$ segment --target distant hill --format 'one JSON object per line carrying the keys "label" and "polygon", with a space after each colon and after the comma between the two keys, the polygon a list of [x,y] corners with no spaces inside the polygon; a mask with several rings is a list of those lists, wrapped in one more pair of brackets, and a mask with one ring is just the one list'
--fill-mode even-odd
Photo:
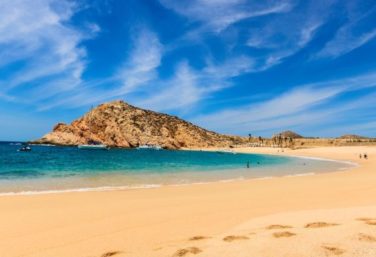
{"label": "distant hill", "polygon": [[368,137],[360,136],[361,135],[349,134],[345,134],[347,135],[343,135],[339,137],[337,138],[339,139],[368,139]]}
{"label": "distant hill", "polygon": [[295,132],[288,130],[286,131],[284,131],[277,134],[273,135],[273,138],[281,136],[283,138],[291,138],[295,139],[299,138],[303,138],[304,137]]}
{"label": "distant hill", "polygon": [[40,139],[32,142],[42,144],[71,145],[87,144],[94,142],[116,147],[137,147],[141,145],[156,145],[170,149],[176,149],[184,147],[190,148],[211,147],[228,147],[232,145],[245,142],[246,138],[223,135],[207,130],[185,121],[177,117],[135,107],[122,101],[114,101],[107,103],[101,104],[70,124],[59,123],[54,127],[52,131]]}

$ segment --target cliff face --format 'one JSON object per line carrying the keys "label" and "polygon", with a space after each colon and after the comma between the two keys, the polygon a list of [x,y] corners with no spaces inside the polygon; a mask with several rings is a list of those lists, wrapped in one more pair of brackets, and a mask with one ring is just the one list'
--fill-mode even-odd
{"label": "cliff face", "polygon": [[118,147],[134,147],[147,144],[158,145],[164,148],[173,149],[177,149],[183,147],[191,148],[200,147],[224,147],[243,142],[246,139],[239,137],[222,135],[206,130],[176,117],[138,108],[130,105],[122,101],[115,101],[108,103],[102,104],[93,109],[82,117],[74,121],[69,125],[62,123],[58,123],[53,129],[53,131],[47,134],[42,138],[33,142],[43,144],[72,145],[87,144],[92,141],[96,141],[109,146]]}

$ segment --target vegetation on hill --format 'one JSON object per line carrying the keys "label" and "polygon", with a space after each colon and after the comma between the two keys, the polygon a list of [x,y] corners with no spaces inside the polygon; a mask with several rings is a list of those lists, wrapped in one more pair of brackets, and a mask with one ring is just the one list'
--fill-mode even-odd
{"label": "vegetation on hill", "polygon": [[240,144],[247,139],[241,137],[224,135],[209,131],[177,117],[135,107],[122,101],[114,101],[105,104],[101,104],[70,124],[58,123],[52,131],[34,143],[65,145],[71,145],[88,144],[91,142],[95,142],[115,147],[137,147],[141,145],[157,145],[169,149],[176,149],[184,147],[190,148],[207,147],[229,147],[235,144]]}

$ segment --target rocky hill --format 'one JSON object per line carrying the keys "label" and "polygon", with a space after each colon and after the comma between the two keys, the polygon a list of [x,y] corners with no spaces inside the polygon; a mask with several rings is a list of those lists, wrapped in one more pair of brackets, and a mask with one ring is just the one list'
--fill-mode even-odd
{"label": "rocky hill", "polygon": [[281,136],[283,138],[291,138],[293,139],[302,138],[304,137],[292,131],[288,130],[286,131],[284,131],[277,134],[273,136],[274,137],[272,138]]}
{"label": "rocky hill", "polygon": [[368,139],[368,138],[363,136],[352,134],[345,134],[347,135],[343,135],[339,137],[337,138],[339,139]]}
{"label": "rocky hill", "polygon": [[114,147],[135,147],[146,144],[153,145],[157,145],[169,149],[205,147],[226,147],[243,142],[247,139],[239,137],[223,135],[210,131],[204,129],[183,120],[177,117],[138,108],[121,101],[114,101],[105,104],[101,104],[70,124],[59,123],[54,127],[52,131],[40,139],[33,142],[40,144],[73,145],[87,144],[91,142],[96,142]]}

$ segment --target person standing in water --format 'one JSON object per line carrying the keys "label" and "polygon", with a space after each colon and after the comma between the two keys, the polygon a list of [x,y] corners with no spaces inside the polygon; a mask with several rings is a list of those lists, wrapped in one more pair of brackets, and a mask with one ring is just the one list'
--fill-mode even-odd
{"label": "person standing in water", "polygon": [[247,168],[250,168],[250,164],[248,160],[247,164]]}

